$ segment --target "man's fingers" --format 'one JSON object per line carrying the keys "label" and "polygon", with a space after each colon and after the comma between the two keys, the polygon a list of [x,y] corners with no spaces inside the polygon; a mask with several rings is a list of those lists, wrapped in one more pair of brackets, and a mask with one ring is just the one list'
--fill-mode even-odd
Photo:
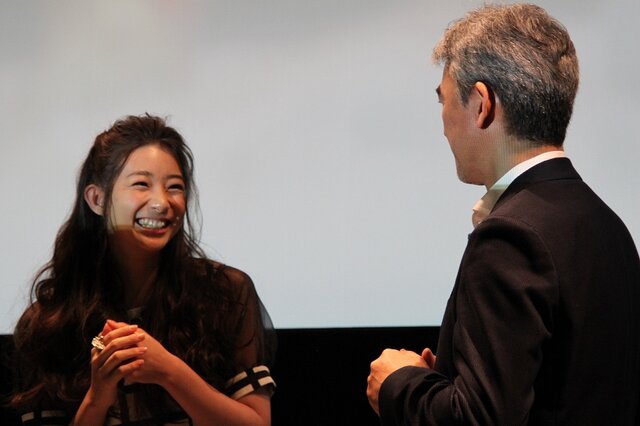
{"label": "man's fingers", "polygon": [[434,368],[436,360],[436,356],[433,353],[430,348],[425,348],[422,352],[421,356],[425,361],[429,367],[430,368]]}

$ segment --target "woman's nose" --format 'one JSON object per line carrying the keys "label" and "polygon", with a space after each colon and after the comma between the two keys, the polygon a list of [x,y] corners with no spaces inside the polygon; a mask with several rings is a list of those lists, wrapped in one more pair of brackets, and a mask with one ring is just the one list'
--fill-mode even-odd
{"label": "woman's nose", "polygon": [[168,209],[169,205],[168,200],[165,194],[154,194],[153,198],[149,202],[150,207],[153,212],[160,214],[166,213]]}

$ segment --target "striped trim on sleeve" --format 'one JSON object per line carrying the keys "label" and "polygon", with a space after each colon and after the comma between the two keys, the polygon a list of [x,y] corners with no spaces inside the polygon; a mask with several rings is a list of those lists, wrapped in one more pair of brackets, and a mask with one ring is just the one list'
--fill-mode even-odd
{"label": "striped trim on sleeve", "polygon": [[276,385],[267,366],[261,365],[244,371],[238,374],[226,383],[226,394],[229,395],[232,399],[237,400],[250,393],[262,389],[267,390],[271,395]]}

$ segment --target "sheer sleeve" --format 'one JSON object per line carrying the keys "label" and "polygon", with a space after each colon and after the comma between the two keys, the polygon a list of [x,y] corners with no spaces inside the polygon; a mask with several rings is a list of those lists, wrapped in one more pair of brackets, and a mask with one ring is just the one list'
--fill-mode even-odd
{"label": "sheer sleeve", "polygon": [[257,293],[251,278],[245,273],[239,270],[225,265],[223,271],[237,298],[237,314],[232,316],[237,320],[236,324],[230,324],[234,329],[235,341],[233,358],[236,374],[227,380],[225,392],[231,397],[237,399],[256,391],[271,395],[275,389],[275,382],[271,376],[270,369],[274,361],[277,341],[271,320]]}
{"label": "sheer sleeve", "polygon": [[[13,338],[15,347],[12,354],[12,359],[7,361],[7,367],[12,368],[13,392],[9,403],[22,424],[31,426],[50,425],[68,425],[71,420],[72,404],[65,404],[56,397],[56,393],[63,385],[59,377],[45,377],[43,371],[48,371],[60,365],[54,361],[59,359],[59,347],[52,347],[49,342],[43,340],[41,335],[44,327],[37,327],[33,325],[42,323],[42,308],[39,302],[33,302],[23,313],[14,331]],[[65,341],[58,336],[50,332],[45,337],[52,340]],[[49,363],[44,367],[43,357]],[[36,336],[35,330],[41,333]],[[42,355],[46,352],[46,358]]]}
{"label": "sheer sleeve", "polygon": [[70,424],[72,419],[72,409],[59,401],[53,399],[42,390],[38,395],[27,403],[16,407],[16,413],[20,419],[21,424],[27,426],[65,426]]}

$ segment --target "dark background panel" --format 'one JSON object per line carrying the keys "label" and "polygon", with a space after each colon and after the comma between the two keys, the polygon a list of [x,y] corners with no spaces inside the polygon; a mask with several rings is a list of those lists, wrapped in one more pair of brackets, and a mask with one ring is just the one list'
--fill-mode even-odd
{"label": "dark background panel", "polygon": [[419,352],[425,347],[436,348],[439,327],[418,327],[402,328],[385,328],[290,329],[278,330],[279,346],[278,355],[273,374],[278,386],[272,401],[274,425],[359,425],[379,425],[378,418],[369,406],[366,396],[366,386],[370,363],[387,347],[402,348]]}
{"label": "dark background panel", "polygon": [[[272,373],[278,386],[272,401],[273,425],[335,426],[342,425],[355,425],[362,426],[379,424],[377,417],[369,406],[366,396],[366,382],[370,364],[386,347],[403,348],[419,352],[425,347],[436,348],[439,327],[383,327],[379,328],[284,329],[277,330],[278,340],[277,358]],[[12,380],[10,359],[12,352],[12,339],[10,335],[0,335],[0,357],[2,364],[0,371],[0,389],[3,399],[10,393]],[[0,424],[9,426],[19,424],[16,416],[4,404],[0,412]]]}

